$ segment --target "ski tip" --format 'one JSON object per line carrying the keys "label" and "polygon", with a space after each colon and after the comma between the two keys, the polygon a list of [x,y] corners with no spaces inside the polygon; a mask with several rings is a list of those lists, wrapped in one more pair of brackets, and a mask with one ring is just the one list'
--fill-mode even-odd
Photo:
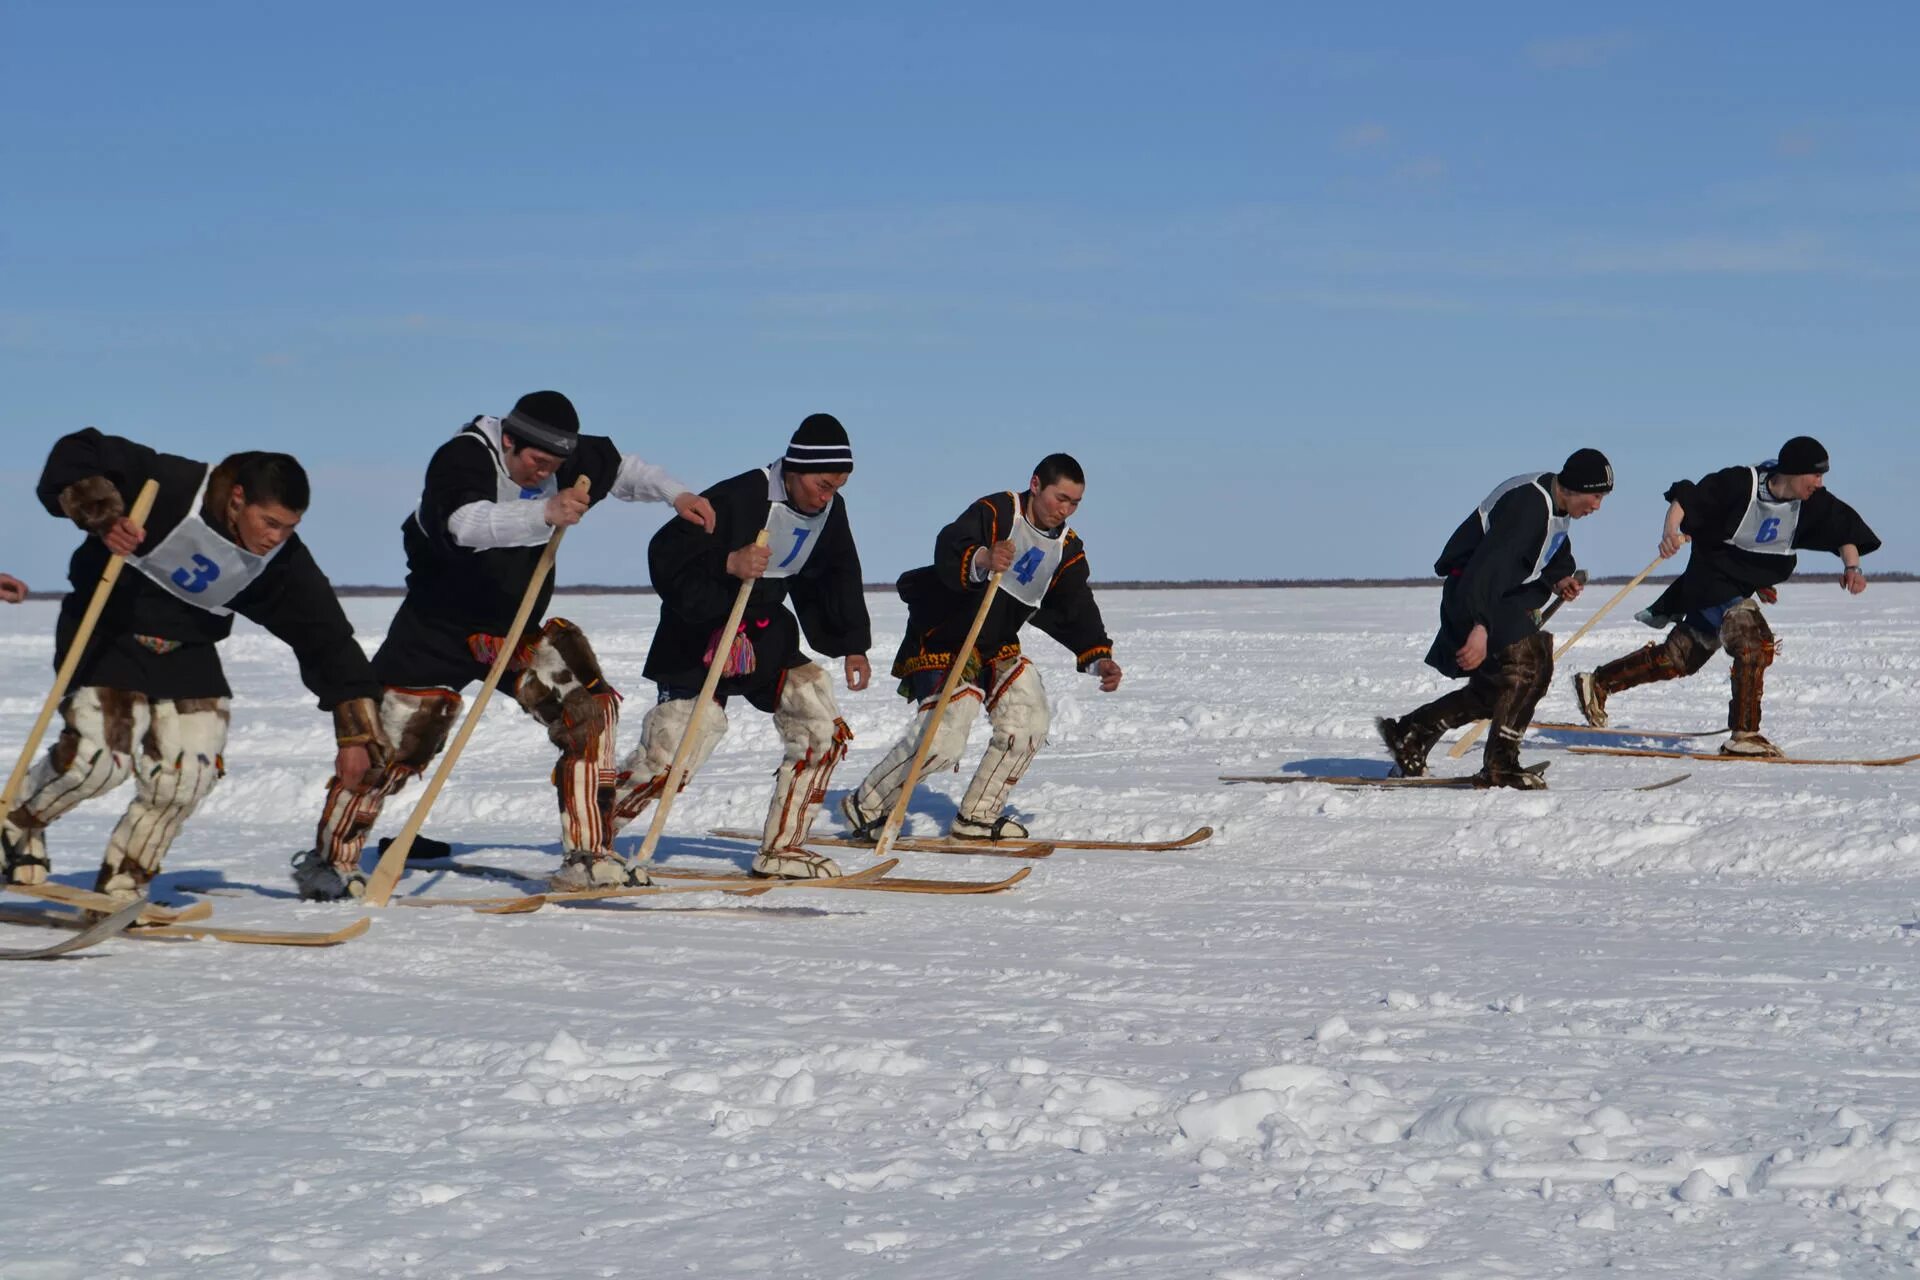
{"label": "ski tip", "polygon": [[478,906],[473,909],[475,914],[505,915],[523,914],[537,911],[547,905],[548,899],[547,895],[535,894],[514,902],[496,903]]}

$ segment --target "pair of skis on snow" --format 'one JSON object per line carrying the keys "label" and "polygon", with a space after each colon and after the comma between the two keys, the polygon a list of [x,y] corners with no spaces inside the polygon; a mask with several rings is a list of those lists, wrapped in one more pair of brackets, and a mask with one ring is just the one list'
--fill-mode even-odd
{"label": "pair of skis on snow", "polygon": [[[900,860],[891,859],[859,871],[836,877],[791,880],[756,878],[740,872],[717,873],[655,867],[650,872],[658,883],[640,887],[560,892],[539,892],[491,898],[467,897],[413,897],[392,899],[395,905],[422,907],[457,906],[488,914],[524,914],[552,903],[562,905],[682,893],[721,892],[734,896],[760,896],[770,892],[815,889],[946,895],[975,895],[1001,892],[1025,880],[1032,872],[1027,866],[998,879],[920,879],[892,875]],[[904,852],[982,855],[1034,859],[1051,856],[1056,849],[1164,851],[1190,847],[1211,837],[1213,829],[1205,826],[1173,841],[1003,841],[990,843],[947,839],[900,839],[893,846]],[[450,849],[439,859],[414,859],[414,865],[487,878],[526,881],[533,877],[510,869],[453,861]],[[871,848],[872,844],[844,837],[814,836],[804,842],[810,845],[852,849]],[[758,840],[756,833],[721,829],[712,833],[717,839]]]}
{"label": "pair of skis on snow", "polygon": [[365,917],[334,931],[277,931],[214,926],[203,923],[212,913],[212,904],[200,903],[181,909],[158,907],[141,898],[130,904],[112,896],[50,882],[37,885],[6,885],[7,890],[55,904],[56,910],[0,908],[0,922],[70,930],[75,935],[49,947],[0,951],[0,959],[47,959],[92,947],[119,935],[150,940],[214,940],[242,944],[317,947],[334,946],[365,934],[371,921]]}
{"label": "pair of skis on snow", "polygon": [[[56,910],[0,908],[0,922],[63,929],[74,935],[44,948],[0,949],[0,959],[49,959],[83,950],[119,936],[156,940],[210,939],[241,944],[316,947],[334,946],[365,934],[371,925],[366,916],[334,931],[286,931],[231,928],[203,924],[213,911],[207,902],[177,909],[156,906],[143,899],[128,904],[107,895],[52,882],[31,886],[5,886],[17,893],[55,904]],[[892,859],[840,877],[806,880],[755,879],[745,874],[656,869],[655,878],[673,882],[632,888],[448,898],[416,897],[393,899],[396,905],[415,907],[456,906],[487,914],[525,914],[551,904],[585,903],[670,894],[715,892],[750,898],[777,891],[812,888],[952,895],[998,893],[1026,879],[1032,870],[1023,866],[1004,878],[989,880],[918,879],[891,875],[899,860]],[[941,839],[908,839],[895,842],[902,851],[967,854],[1035,859],[1050,856],[1057,848],[1160,851],[1188,848],[1210,838],[1213,829],[1204,826],[1179,839],[1164,841],[1009,841],[988,843]],[[445,869],[495,878],[527,879],[517,871],[451,862],[448,850]],[[871,847],[847,838],[815,837],[808,843],[851,848]],[[753,839],[751,832],[716,831],[720,838]]]}
{"label": "pair of skis on snow", "polygon": [[[1568,746],[1569,754],[1788,765],[1894,767],[1920,760],[1920,753],[1874,758],[1829,758],[1748,756],[1669,749],[1590,746]],[[1219,780],[1232,783],[1279,783],[1318,782],[1345,788],[1395,788],[1474,789],[1472,776],[1404,777],[1285,774],[1281,775],[1222,775]],[[1594,726],[1559,722],[1535,722],[1530,729],[1655,740],[1681,740],[1712,737],[1727,733],[1725,729],[1698,731],[1663,731]],[[1680,784],[1691,775],[1681,774],[1658,781],[1624,788],[1599,788],[1603,790],[1654,791]],[[1545,765],[1538,765],[1532,771],[1544,771]]]}

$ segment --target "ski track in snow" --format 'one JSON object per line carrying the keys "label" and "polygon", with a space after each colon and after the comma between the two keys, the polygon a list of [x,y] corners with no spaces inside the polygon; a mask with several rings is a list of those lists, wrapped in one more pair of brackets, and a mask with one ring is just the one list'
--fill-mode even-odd
{"label": "ski track in snow", "polygon": [[[1219,772],[1382,769],[1372,724],[1448,687],[1420,665],[1438,600],[1430,589],[1108,593],[1103,601],[1128,683],[1103,697],[1043,635],[1030,637],[1055,704],[1053,740],[1015,796],[1038,834],[1162,839],[1211,822],[1211,844],[1170,854],[1059,851],[1012,893],[975,899],[794,891],[488,918],[455,911],[385,911],[364,939],[326,952],[116,940],[73,959],[5,968],[1,1278],[740,1275],[1425,1277],[1885,1275],[1920,1269],[1920,1020],[1915,1017],[1920,769],[1809,769],[1570,756],[1537,737],[1525,756],[1555,759],[1548,793],[1364,792],[1216,784]],[[219,923],[331,929],[356,912],[290,900],[286,858],[309,837],[333,747],[283,648],[245,625],[224,651],[237,695],[229,774],[172,851],[158,897],[216,881],[265,891],[214,898]],[[1766,730],[1802,754],[1897,754],[1920,742],[1920,587],[1880,585],[1852,600],[1823,580],[1783,591]],[[498,698],[427,827],[481,861],[543,873],[558,850],[544,734]],[[778,748],[768,718],[736,707],[728,740],[674,810],[667,860],[716,868],[747,853],[699,838],[709,826],[758,826]],[[652,691],[638,675],[656,608],[649,597],[561,598],[625,691],[628,741]],[[53,605],[0,609],[0,738],[18,744],[46,689]],[[1615,697],[1615,722],[1709,729],[1726,714],[1726,661],[1693,679]],[[835,802],[903,727],[904,708],[886,679],[841,703],[859,739],[832,792]],[[51,832],[57,878],[87,884],[126,791],[79,809]],[[1575,649],[1540,714],[1573,719],[1569,674],[1647,641],[1628,603]],[[966,778],[946,774],[916,801],[910,831],[939,833]],[[1006,860],[907,855],[908,875],[1006,875]],[[414,870],[402,892],[486,893],[498,885]],[[370,648],[395,602],[348,602]],[[904,619],[896,600],[875,594],[876,631],[890,647]],[[1663,792],[1596,791],[1692,770],[1689,783]],[[390,804],[381,832],[398,830],[418,788]]]}

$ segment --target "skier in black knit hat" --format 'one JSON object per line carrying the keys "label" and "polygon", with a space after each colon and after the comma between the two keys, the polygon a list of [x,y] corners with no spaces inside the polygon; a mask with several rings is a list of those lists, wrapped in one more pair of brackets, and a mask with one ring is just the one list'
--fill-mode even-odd
{"label": "skier in black knit hat", "polygon": [[1650,626],[1671,628],[1666,638],[1575,677],[1576,696],[1588,724],[1606,727],[1608,696],[1639,685],[1693,675],[1724,645],[1732,659],[1731,736],[1720,753],[1733,756],[1778,757],[1782,751],[1759,732],[1765,673],[1775,654],[1775,639],[1754,597],[1772,603],[1776,587],[1794,573],[1798,550],[1832,551],[1843,563],[1840,585],[1852,595],[1866,590],[1861,558],[1882,544],[1854,509],[1824,488],[1829,459],[1826,449],[1810,436],[1789,439],[1776,457],[1756,466],[1734,466],[1710,473],[1697,482],[1679,480],[1664,494],[1669,504],[1659,546],[1660,556],[1669,558],[1688,542],[1693,548],[1686,568],[1653,605],[1635,616]]}
{"label": "skier in black knit hat", "polygon": [[[643,720],[640,743],[624,762],[613,814],[616,827],[630,823],[664,790],[677,747],[686,732],[698,732],[686,777],[706,761],[727,728],[726,702],[736,695],[772,717],[785,749],[752,871],[759,876],[813,879],[840,874],[835,862],[800,846],[852,734],[838,713],[829,676],[800,649],[801,633],[817,652],[844,659],[845,686],[857,692],[869,685],[871,632],[856,548],[840,490],[850,477],[854,462],[847,433],[835,417],[821,412],[804,419],[781,458],[706,489],[717,523],[706,531],[675,521],[662,528],[649,544],[649,567],[662,609],[643,673],[659,687],[659,700]],[[696,714],[695,702],[713,657],[724,647],[727,653],[715,699]],[[720,635],[743,582],[754,582],[738,631]],[[754,545],[760,530],[768,530],[768,547]]]}
{"label": "skier in black knit hat", "polygon": [[1425,776],[1427,757],[1445,731],[1483,718],[1493,722],[1477,784],[1525,789],[1545,788],[1544,778],[1519,766],[1519,742],[1552,677],[1551,634],[1539,630],[1533,612],[1553,595],[1569,601],[1581,593],[1569,533],[1571,522],[1596,512],[1615,484],[1611,465],[1600,451],[1584,447],[1570,455],[1558,473],[1527,473],[1499,484],[1454,531],[1433,568],[1444,580],[1440,629],[1425,661],[1447,677],[1467,676],[1470,683],[1402,717],[1377,721],[1399,776]]}
{"label": "skier in black knit hat", "polygon": [[[384,689],[378,715],[395,751],[390,764],[356,781],[335,777],[329,785],[314,848],[295,857],[294,879],[304,896],[326,900],[362,895],[361,850],[386,798],[424,771],[445,743],[462,709],[462,688],[487,676],[549,538],[605,498],[670,503],[689,528],[712,529],[715,514],[708,501],[637,455],[622,455],[608,437],[581,434],[574,405],[558,391],[525,394],[504,418],[477,416],[437,450],[428,464],[420,505],[401,525],[408,566],[407,592],[372,663]],[[541,622],[554,585],[549,576],[501,684],[546,730],[561,754],[552,776],[558,794],[565,859],[554,887],[572,889],[645,883],[645,873],[628,867],[613,851],[609,815],[614,789],[619,693],[605,680],[587,636],[563,617]],[[572,488],[583,475],[591,486],[584,496]]]}

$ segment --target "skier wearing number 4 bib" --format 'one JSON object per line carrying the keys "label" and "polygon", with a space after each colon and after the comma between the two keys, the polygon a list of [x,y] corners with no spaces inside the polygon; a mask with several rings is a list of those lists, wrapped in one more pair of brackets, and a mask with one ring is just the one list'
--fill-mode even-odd
{"label": "skier wearing number 4 bib", "polygon": [[1713,472],[1698,482],[1678,481],[1665,494],[1669,504],[1659,549],[1668,558],[1690,541],[1693,549],[1682,575],[1638,618],[1651,626],[1671,626],[1666,638],[1574,678],[1576,695],[1588,724],[1606,727],[1608,696],[1636,686],[1693,675],[1724,645],[1732,659],[1731,738],[1720,750],[1725,755],[1775,757],[1783,753],[1759,732],[1765,671],[1775,655],[1775,638],[1753,597],[1772,602],[1776,586],[1792,576],[1800,550],[1831,551],[1844,563],[1840,584],[1853,595],[1864,591],[1867,582],[1859,561],[1882,544],[1855,510],[1823,488],[1830,458],[1819,441],[1803,436],[1788,440],[1776,458],[1755,466],[1735,466]]}
{"label": "skier wearing number 4 bib", "polygon": [[[612,816],[616,828],[632,822],[664,791],[682,737],[697,732],[681,786],[708,759],[727,727],[726,704],[735,695],[772,717],[784,749],[752,874],[797,879],[838,876],[835,862],[800,846],[852,734],[839,715],[828,674],[800,648],[801,633],[814,650],[843,660],[846,688],[858,692],[869,684],[871,631],[858,556],[840,490],[850,477],[854,462],[847,433],[836,418],[823,413],[808,416],[793,435],[783,458],[716,484],[706,491],[718,521],[711,533],[676,523],[663,527],[649,544],[649,567],[662,609],[643,673],[658,685],[658,702],[643,719],[640,744],[623,763]],[[714,700],[695,710],[709,666],[717,656],[724,661]],[[721,635],[742,586],[753,582],[737,632]],[[755,544],[761,530],[768,534],[766,547]]]}
{"label": "skier wearing number 4 bib", "polygon": [[1554,473],[1520,475],[1498,485],[1453,533],[1433,568],[1444,580],[1440,630],[1425,661],[1448,677],[1468,676],[1468,684],[1402,717],[1376,722],[1400,776],[1425,776],[1427,756],[1446,730],[1485,718],[1493,723],[1476,783],[1488,787],[1545,788],[1544,779],[1519,765],[1519,745],[1534,709],[1550,683],[1553,663],[1550,634],[1540,631],[1532,613],[1553,594],[1569,601],[1581,593],[1569,536],[1571,522],[1596,512],[1615,484],[1611,464],[1598,450],[1579,449]]}
{"label": "skier wearing number 4 bib", "polygon": [[[1116,691],[1123,677],[1090,586],[1088,563],[1079,537],[1065,524],[1084,498],[1085,475],[1074,458],[1057,452],[1040,461],[1025,493],[1002,492],[981,498],[936,536],[933,565],[910,571],[899,580],[898,591],[909,607],[908,627],[893,668],[901,693],[919,708],[906,733],[840,806],[857,838],[876,839],[898,798],[928,720],[955,660],[964,663],[966,677],[949,704],[924,764],[925,774],[957,767],[972,724],[984,704],[992,727],[992,738],[951,823],[951,837],[984,841],[1025,838],[1029,831],[1003,811],[1009,795],[1045,741],[1050,715],[1039,672],[1022,653],[1018,632],[1029,620],[1075,654],[1078,669],[1098,675],[1102,692]],[[979,608],[979,593],[994,572],[1003,576],[972,653],[956,655]]]}

